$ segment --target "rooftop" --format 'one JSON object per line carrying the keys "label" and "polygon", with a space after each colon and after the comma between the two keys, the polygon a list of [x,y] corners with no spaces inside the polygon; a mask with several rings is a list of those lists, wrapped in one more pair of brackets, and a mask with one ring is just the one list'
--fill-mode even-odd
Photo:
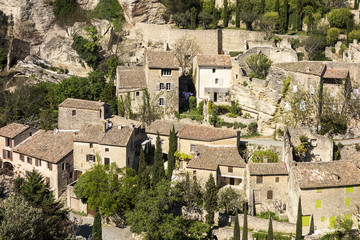
{"label": "rooftop", "polygon": [[104,106],[105,103],[100,101],[94,101],[78,99],[70,98],[68,98],[60,104],[59,107],[72,108],[81,109],[96,110],[100,110],[102,106]]}
{"label": "rooftop", "polygon": [[120,89],[134,89],[139,88],[141,89],[146,88],[146,80],[144,68],[142,66],[132,67],[119,66],[118,68],[117,66],[117,75],[118,73],[117,82],[117,88]]}
{"label": "rooftop", "polygon": [[348,77],[349,71],[350,70],[344,69],[331,69],[327,68],[323,77],[323,78],[338,79],[344,79]]}
{"label": "rooftop", "polygon": [[244,161],[241,157],[239,153],[237,148],[232,146],[217,146],[197,145],[196,148],[197,154],[193,158],[187,165],[187,168],[203,169],[216,171],[219,166],[229,166],[245,168],[246,165]]}
{"label": "rooftop", "polygon": [[333,161],[332,162],[310,163],[296,163],[296,165],[292,166],[294,174],[298,182],[301,189],[315,188],[336,187],[358,185],[360,185],[360,170],[353,161]]}
{"label": "rooftop", "polygon": [[52,131],[39,130],[39,132],[35,134],[27,140],[22,143],[15,148],[14,151],[31,157],[36,158],[50,162],[56,163],[63,159],[67,155],[73,151],[73,138],[74,134],[67,132],[60,132],[56,134]]}
{"label": "rooftop", "polygon": [[30,126],[17,123],[12,123],[10,124],[5,126],[1,128],[0,129],[0,136],[11,138],[13,138],[20,134],[29,128],[29,127]]}
{"label": "rooftop", "polygon": [[75,136],[74,138],[74,142],[78,142],[93,143],[105,145],[116,146],[126,146],[128,143],[131,136],[133,132],[133,128],[129,126],[114,125],[104,133],[104,126],[101,124],[85,124]]}
{"label": "rooftop", "polygon": [[288,175],[288,172],[284,162],[280,162],[278,163],[256,163],[250,164],[248,165],[249,169],[249,173],[251,176],[256,175]]}
{"label": "rooftop", "polygon": [[149,68],[159,68],[178,69],[179,65],[176,59],[175,52],[171,51],[162,51],[146,50],[145,54],[147,63]]}
{"label": "rooftop", "polygon": [[202,55],[202,54],[196,56],[197,60],[197,64],[200,66],[217,66],[226,67],[230,67],[232,66],[231,57],[226,55]]}
{"label": "rooftop", "polygon": [[275,64],[274,66],[281,68],[287,71],[296,72],[313,75],[318,76],[322,76],[323,73],[325,69],[325,65],[321,62],[307,61],[303,61],[299,62],[295,62],[283,63]]}
{"label": "rooftop", "polygon": [[210,126],[206,126],[191,124],[186,124],[173,121],[157,120],[145,129],[147,133],[157,134],[158,131],[160,135],[168,136],[170,131],[174,125],[175,129],[175,132],[177,132],[179,137],[183,139],[188,139],[204,141],[213,141],[222,139],[231,138],[237,137],[237,131],[228,129],[217,128]]}

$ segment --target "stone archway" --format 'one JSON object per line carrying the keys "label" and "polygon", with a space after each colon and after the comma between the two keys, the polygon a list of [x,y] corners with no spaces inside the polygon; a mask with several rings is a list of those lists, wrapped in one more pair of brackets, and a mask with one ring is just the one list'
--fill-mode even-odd
{"label": "stone archway", "polygon": [[5,175],[12,176],[14,175],[14,169],[13,165],[9,162],[3,162],[3,167],[2,165],[3,172]]}

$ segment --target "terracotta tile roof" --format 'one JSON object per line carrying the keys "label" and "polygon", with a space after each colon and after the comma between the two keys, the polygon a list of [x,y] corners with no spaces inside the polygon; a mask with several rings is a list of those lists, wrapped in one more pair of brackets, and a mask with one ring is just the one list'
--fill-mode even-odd
{"label": "terracotta tile roof", "polygon": [[36,158],[50,162],[55,163],[59,162],[61,160],[66,156],[73,151],[73,141],[74,133],[64,132],[60,132],[54,135],[53,131],[47,131],[41,130],[35,134],[27,140],[22,143],[15,148],[14,151],[31,157]]}
{"label": "terracotta tile roof", "polygon": [[137,129],[139,127],[143,124],[139,121],[137,121],[132,119],[128,119],[124,117],[120,117],[120,116],[115,115],[110,118],[107,119],[112,122],[113,122],[114,125],[129,126],[134,126],[134,124]]}
{"label": "terracotta tile roof", "polygon": [[185,124],[179,123],[180,122],[161,120],[156,120],[147,127],[146,128],[146,132],[152,134],[157,134],[158,131],[160,135],[168,136],[170,131],[173,127],[174,125],[175,129],[176,134],[177,133],[185,127]]}
{"label": "terracotta tile roof", "polygon": [[188,124],[178,133],[179,138],[186,139],[190,139],[204,141],[213,141],[222,139],[231,138],[237,137],[237,131],[228,129],[217,128],[209,126],[205,126]]}
{"label": "terracotta tile roof", "polygon": [[149,68],[159,68],[178,69],[179,65],[177,61],[175,56],[175,52],[169,51],[160,51],[146,50],[145,54],[147,63]]}
{"label": "terracotta tile roof", "polygon": [[0,136],[11,138],[13,138],[15,137],[29,128],[29,126],[17,123],[12,123],[8,125],[1,128],[0,129]]}
{"label": "terracotta tile roof", "polygon": [[213,141],[222,139],[231,138],[237,137],[237,131],[228,129],[216,128],[210,126],[206,126],[191,124],[186,124],[173,121],[160,120],[156,120],[156,121],[146,128],[146,133],[157,134],[158,131],[160,135],[168,136],[171,129],[174,126],[179,138],[186,139],[198,140],[203,141]]}
{"label": "terracotta tile roof", "polygon": [[113,125],[113,127],[104,132],[104,126],[101,124],[85,124],[75,136],[74,138],[74,142],[96,143],[97,144],[116,146],[125,146],[127,145],[132,134],[134,129],[129,126],[120,127],[119,125]]}
{"label": "terracotta tile roof", "polygon": [[100,110],[101,108],[105,103],[103,102],[94,101],[78,99],[70,98],[68,98],[60,104],[59,107],[71,108],[82,109],[96,110]]}
{"label": "terracotta tile roof", "polygon": [[231,147],[227,146],[215,146],[197,145],[196,147],[197,155],[196,152],[192,160],[187,164],[187,168],[203,169],[216,171],[219,166],[229,166],[245,168],[246,164],[244,160],[241,157],[239,153],[237,148],[232,146]]}
{"label": "terracotta tile roof", "polygon": [[137,88],[142,89],[146,88],[146,79],[145,74],[144,67],[128,67],[121,66],[117,67],[117,75],[118,73],[117,79],[118,83],[117,84],[118,89],[133,89]]}
{"label": "terracotta tile roof", "polygon": [[304,73],[305,74],[309,74],[317,76],[321,76],[323,73],[325,69],[325,65],[321,62],[307,61],[302,61],[300,62],[295,62],[283,63],[275,64],[274,66],[281,68],[287,71]]}
{"label": "terracotta tile roof", "polygon": [[323,78],[338,79],[344,79],[348,76],[349,72],[349,70],[345,69],[331,69],[327,68],[323,77]]}
{"label": "terracotta tile roof", "polygon": [[301,189],[313,188],[336,187],[345,186],[360,185],[360,170],[353,161],[333,161],[332,162],[310,163],[298,163],[292,166],[294,174],[297,180],[299,185]]}
{"label": "terracotta tile roof", "polygon": [[256,163],[250,164],[248,165],[249,169],[249,173],[251,176],[254,175],[288,175],[288,172],[284,162],[280,162],[278,163]]}
{"label": "terracotta tile roof", "polygon": [[198,66],[217,66],[226,67],[230,67],[232,66],[231,57],[226,55],[206,55],[198,54],[200,55],[196,55],[197,61]]}

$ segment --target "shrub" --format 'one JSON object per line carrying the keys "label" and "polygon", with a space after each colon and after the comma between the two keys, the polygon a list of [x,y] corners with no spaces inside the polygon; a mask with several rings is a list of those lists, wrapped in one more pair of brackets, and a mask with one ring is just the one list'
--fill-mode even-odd
{"label": "shrub", "polygon": [[334,116],[329,116],[323,115],[320,117],[320,121],[321,127],[320,134],[325,135],[323,134],[329,133],[330,135],[341,134],[345,134],[347,129],[347,119],[343,116],[338,114]]}
{"label": "shrub", "polygon": [[326,40],[328,45],[334,45],[337,41],[340,33],[340,29],[336,28],[330,28],[327,32]]}
{"label": "shrub", "polygon": [[285,98],[286,96],[286,94],[289,88],[291,82],[291,78],[289,76],[287,77],[286,78],[282,80],[283,84],[282,93],[282,97]]}
{"label": "shrub", "polygon": [[96,68],[96,67],[99,62],[101,58],[100,57],[99,51],[100,49],[98,45],[92,45],[92,47],[90,48],[86,46],[89,46],[90,41],[76,34],[73,37],[74,43],[73,41],[72,47],[87,64],[91,67]]}
{"label": "shrub", "polygon": [[346,8],[342,8],[338,9],[333,9],[327,16],[329,22],[331,27],[337,27],[335,28],[345,29],[347,24],[348,20],[352,18],[352,14],[350,10]]}
{"label": "shrub", "polygon": [[237,117],[237,116],[241,116],[242,112],[241,107],[240,108],[239,104],[237,100],[236,101],[231,103],[230,109],[229,109],[231,114]]}
{"label": "shrub", "polygon": [[337,145],[340,149],[344,147],[344,146],[340,141]]}
{"label": "shrub", "polygon": [[253,122],[249,124],[248,127],[249,135],[253,135],[257,133],[258,128],[258,124],[255,122]]}
{"label": "shrub", "polygon": [[252,159],[253,162],[258,163],[262,163],[264,162],[264,158],[267,158],[267,162],[269,163],[271,162],[273,163],[278,162],[278,155],[270,150],[266,150],[264,151],[260,150],[256,150],[253,154]]}
{"label": "shrub", "polygon": [[333,53],[337,52],[336,51],[336,50],[333,46],[331,49],[332,54]]}
{"label": "shrub", "polygon": [[243,53],[242,51],[230,51],[229,53],[230,57],[235,57]]}
{"label": "shrub", "polygon": [[304,57],[304,53],[302,52],[297,52],[298,61],[302,61]]}
{"label": "shrub", "polygon": [[190,96],[188,100],[189,102],[189,107],[190,111],[192,111],[196,110],[197,102],[197,100],[195,96]]}
{"label": "shrub", "polygon": [[347,44],[342,43],[341,47],[340,45],[339,55],[342,56],[343,55],[343,51],[349,48],[345,45]]}
{"label": "shrub", "polygon": [[308,141],[308,137],[305,135],[301,135],[299,138],[301,143],[307,143]]}
{"label": "shrub", "polygon": [[250,56],[246,60],[246,62],[251,71],[250,75],[248,76],[261,79],[265,79],[268,73],[268,71],[272,63],[272,61],[265,55],[261,53]]}
{"label": "shrub", "polygon": [[283,130],[279,128],[277,131],[277,134],[280,136],[284,136],[284,131]]}
{"label": "shrub", "polygon": [[202,100],[201,102],[200,100],[197,110],[198,114],[203,115],[204,107],[204,100]]}
{"label": "shrub", "polygon": [[299,47],[300,47],[301,43],[300,45],[300,40],[296,38],[293,38],[289,40],[290,42],[291,48],[295,49]]}
{"label": "shrub", "polygon": [[242,85],[245,87],[248,86],[248,85],[247,81],[243,81]]}
{"label": "shrub", "polygon": [[242,129],[247,127],[247,125],[240,122],[234,122],[234,128],[241,128]]}
{"label": "shrub", "polygon": [[353,42],[354,39],[359,40],[360,40],[360,30],[354,30],[350,32],[349,35],[349,42]]}
{"label": "shrub", "polygon": [[91,14],[94,17],[100,19],[105,19],[113,23],[114,27],[117,29],[121,23],[124,19],[123,10],[118,0],[100,0]]}
{"label": "shrub", "polygon": [[355,147],[356,151],[360,151],[360,147],[359,144],[355,144]]}

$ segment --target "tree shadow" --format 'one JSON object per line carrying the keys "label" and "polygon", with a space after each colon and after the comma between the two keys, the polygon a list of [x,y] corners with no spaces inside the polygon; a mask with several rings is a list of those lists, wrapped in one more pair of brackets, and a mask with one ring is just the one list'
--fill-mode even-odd
{"label": "tree shadow", "polygon": [[80,226],[78,232],[77,231],[77,236],[81,236],[85,238],[86,239],[88,239],[92,233],[92,226],[89,224],[85,224]]}

